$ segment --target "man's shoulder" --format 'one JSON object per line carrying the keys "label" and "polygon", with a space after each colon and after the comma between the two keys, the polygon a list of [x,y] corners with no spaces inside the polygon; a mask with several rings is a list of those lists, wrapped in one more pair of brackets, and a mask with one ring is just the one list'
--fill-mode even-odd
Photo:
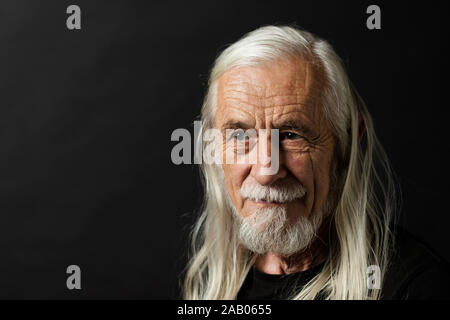
{"label": "man's shoulder", "polygon": [[395,241],[390,264],[387,271],[383,288],[382,299],[450,299],[450,266],[448,262],[440,256],[425,243],[402,227],[397,227],[395,231]]}

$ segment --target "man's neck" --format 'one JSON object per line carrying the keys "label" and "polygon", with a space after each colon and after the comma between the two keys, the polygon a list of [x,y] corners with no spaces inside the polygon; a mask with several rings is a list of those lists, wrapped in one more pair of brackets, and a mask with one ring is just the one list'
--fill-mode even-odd
{"label": "man's neck", "polygon": [[326,253],[321,251],[312,253],[311,250],[306,250],[292,256],[288,257],[284,257],[278,254],[274,253],[268,253],[260,256],[256,259],[255,266],[258,270],[267,274],[288,274],[292,273],[305,271],[316,266],[320,264],[326,260]]}

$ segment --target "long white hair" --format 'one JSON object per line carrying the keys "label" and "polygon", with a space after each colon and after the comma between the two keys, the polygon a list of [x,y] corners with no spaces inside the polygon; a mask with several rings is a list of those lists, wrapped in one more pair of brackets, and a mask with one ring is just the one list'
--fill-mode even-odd
{"label": "long white hair", "polygon": [[[376,265],[381,269],[381,281],[388,267],[392,244],[391,225],[397,204],[396,195],[397,186],[387,158],[375,134],[372,120],[364,103],[349,81],[340,59],[328,43],[308,32],[287,26],[265,26],[249,33],[223,51],[216,60],[210,74],[207,93],[201,111],[202,131],[213,128],[217,101],[217,80],[224,72],[239,66],[252,66],[278,60],[288,55],[300,57],[320,67],[326,78],[322,93],[322,108],[338,143],[335,152],[335,163],[338,182],[334,191],[337,198],[331,218],[328,241],[330,245],[328,257],[321,271],[299,291],[292,295],[292,299],[379,299],[383,290],[371,289],[367,283],[369,266]],[[204,200],[200,215],[192,230],[190,258],[185,275],[183,291],[184,299],[235,299],[255,259],[256,255],[243,247],[239,242],[233,221],[233,216],[227,203],[227,192],[223,180],[223,173],[220,165],[204,163],[200,165],[204,186]],[[198,144],[205,149],[205,142]]]}

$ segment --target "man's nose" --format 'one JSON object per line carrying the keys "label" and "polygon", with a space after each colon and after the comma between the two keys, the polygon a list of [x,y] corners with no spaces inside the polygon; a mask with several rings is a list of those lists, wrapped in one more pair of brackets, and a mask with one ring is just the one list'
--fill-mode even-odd
{"label": "man's nose", "polygon": [[256,159],[257,159],[256,163],[252,167],[250,175],[255,179],[262,185],[269,185],[280,179],[286,178],[287,171],[282,162],[279,147],[278,135],[274,138],[272,134],[271,137],[262,139],[258,143],[258,153]]}

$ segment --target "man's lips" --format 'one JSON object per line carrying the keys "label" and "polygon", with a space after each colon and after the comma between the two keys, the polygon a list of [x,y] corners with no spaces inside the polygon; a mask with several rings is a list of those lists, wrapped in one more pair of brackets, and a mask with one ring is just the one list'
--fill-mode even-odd
{"label": "man's lips", "polygon": [[257,199],[245,199],[251,201],[257,204],[264,205],[279,205],[284,204],[279,202],[274,201],[270,201],[263,199],[255,200]]}

